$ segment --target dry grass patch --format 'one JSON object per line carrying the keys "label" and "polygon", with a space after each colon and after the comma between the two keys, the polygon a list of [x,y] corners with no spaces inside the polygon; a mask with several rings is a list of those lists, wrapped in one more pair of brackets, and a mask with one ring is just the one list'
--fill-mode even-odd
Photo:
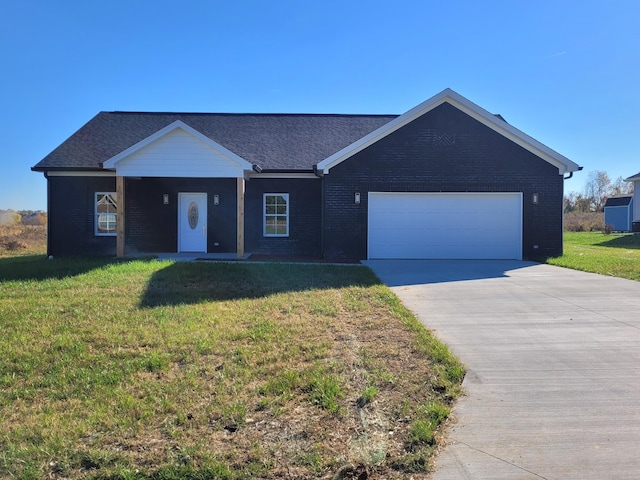
{"label": "dry grass patch", "polygon": [[564,215],[564,232],[599,232],[605,229],[604,216],[603,212],[576,212],[566,212]]}
{"label": "dry grass patch", "polygon": [[44,225],[0,225],[0,257],[14,256],[17,254],[25,255],[38,254],[44,254],[46,251],[46,233],[47,227]]}
{"label": "dry grass patch", "polygon": [[0,315],[3,331],[0,348],[0,477],[39,478],[167,479],[172,478],[407,478],[426,478],[441,424],[459,390],[464,370],[443,345],[436,341],[366,267],[340,267],[323,265],[185,264],[152,261],[118,262],[73,259],[48,261],[35,256],[0,260]]}

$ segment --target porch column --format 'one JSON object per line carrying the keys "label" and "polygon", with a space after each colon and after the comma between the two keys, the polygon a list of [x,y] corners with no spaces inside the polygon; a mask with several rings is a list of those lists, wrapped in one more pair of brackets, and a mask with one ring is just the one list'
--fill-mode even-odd
{"label": "porch column", "polygon": [[242,176],[237,179],[237,257],[241,259],[244,255],[244,207],[245,185],[245,180]]}
{"label": "porch column", "polygon": [[117,257],[123,257],[125,253],[125,191],[124,176],[116,176],[116,185],[117,219],[116,223],[117,245]]}

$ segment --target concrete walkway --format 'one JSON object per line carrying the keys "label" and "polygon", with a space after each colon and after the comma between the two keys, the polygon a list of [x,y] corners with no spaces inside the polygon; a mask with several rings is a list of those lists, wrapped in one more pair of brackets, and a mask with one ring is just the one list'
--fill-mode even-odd
{"label": "concrete walkway", "polygon": [[455,421],[450,432],[449,443],[438,456],[434,480],[463,479],[640,479],[640,283],[533,263],[510,261],[367,261],[368,265],[467,366],[468,370],[463,386],[467,393],[454,408]]}

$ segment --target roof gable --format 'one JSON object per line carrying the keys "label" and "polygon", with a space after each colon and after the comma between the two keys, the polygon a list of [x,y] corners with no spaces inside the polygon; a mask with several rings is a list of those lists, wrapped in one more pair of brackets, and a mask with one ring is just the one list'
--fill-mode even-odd
{"label": "roof gable", "polygon": [[640,172],[636,174],[629,177],[624,180],[627,182],[633,182],[640,181]]}
{"label": "roof gable", "polygon": [[397,117],[397,115],[288,114],[181,113],[161,112],[100,112],[32,168],[36,171],[72,170],[101,171],[104,163],[114,158],[178,120],[244,160],[267,171],[311,172],[314,165],[341,149]]}
{"label": "roof gable", "polygon": [[128,176],[191,177],[242,177],[245,171],[251,170],[252,165],[245,160],[191,127],[180,120],[177,120],[104,162],[103,169],[115,169],[117,175]]}
{"label": "roof gable", "polygon": [[450,89],[446,89],[374,131],[318,163],[316,167],[318,171],[324,174],[328,174],[331,168],[335,166],[437,107],[446,102],[483,124],[507,138],[558,168],[560,174],[577,171],[581,168],[574,162],[563,156],[507,123],[501,116],[492,114]]}

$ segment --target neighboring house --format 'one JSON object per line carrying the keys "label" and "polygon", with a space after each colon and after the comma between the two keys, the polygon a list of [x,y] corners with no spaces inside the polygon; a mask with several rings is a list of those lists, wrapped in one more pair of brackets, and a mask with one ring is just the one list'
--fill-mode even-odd
{"label": "neighboring house", "polygon": [[337,259],[414,258],[532,259],[562,254],[563,182],[581,167],[448,88],[403,115],[206,114],[177,113],[101,112],[32,168],[47,177],[49,226],[48,254],[123,255],[136,253],[185,252],[231,253],[240,257],[250,254],[320,256]]}
{"label": "neighboring house", "polygon": [[610,226],[615,231],[626,232],[631,231],[632,227],[633,203],[633,196],[627,195],[628,196],[609,197],[606,201],[604,207],[604,221],[605,225]]}
{"label": "neighboring house", "polygon": [[640,233],[640,172],[624,180],[628,182],[632,182],[634,186],[633,199],[633,205],[632,227],[632,231],[636,233]]}

